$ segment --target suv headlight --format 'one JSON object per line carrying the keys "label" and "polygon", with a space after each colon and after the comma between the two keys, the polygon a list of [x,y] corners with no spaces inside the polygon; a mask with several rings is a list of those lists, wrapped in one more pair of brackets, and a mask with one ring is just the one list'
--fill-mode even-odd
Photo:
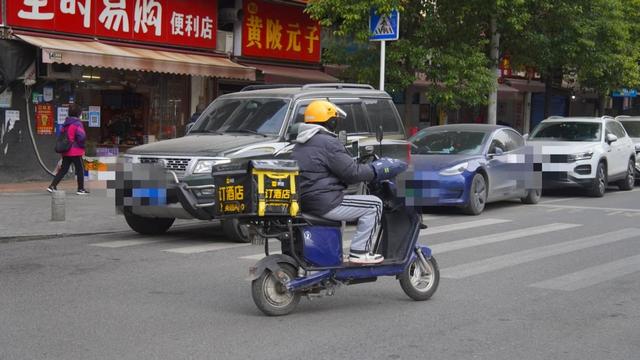
{"label": "suv headlight", "polygon": [[441,171],[439,174],[443,176],[448,176],[459,175],[463,173],[467,168],[468,166],[468,162],[464,162],[448,168]]}
{"label": "suv headlight", "polygon": [[194,169],[193,174],[198,174],[211,173],[212,171],[213,166],[221,164],[228,163],[232,160],[229,159],[209,159],[205,160],[198,160]]}
{"label": "suv headlight", "polygon": [[587,160],[591,159],[593,155],[593,151],[589,151],[587,152],[572,154],[568,155],[568,160],[569,162],[573,162],[583,160]]}
{"label": "suv headlight", "polygon": [[126,155],[120,155],[118,161],[124,163],[136,163],[138,162],[136,157],[132,155],[128,155],[124,154]]}
{"label": "suv headlight", "polygon": [[640,142],[639,144],[635,144],[635,149],[636,153],[639,153],[640,151]]}

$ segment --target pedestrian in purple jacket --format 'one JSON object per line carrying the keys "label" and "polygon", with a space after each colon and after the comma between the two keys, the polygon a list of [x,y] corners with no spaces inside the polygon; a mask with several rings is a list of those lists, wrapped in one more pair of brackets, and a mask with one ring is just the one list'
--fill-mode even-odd
{"label": "pedestrian in purple jacket", "polygon": [[89,193],[84,187],[84,176],[83,157],[85,154],[85,148],[86,134],[82,122],[79,118],[83,110],[76,104],[72,104],[69,109],[69,115],[66,119],[62,131],[66,131],[69,140],[72,144],[71,148],[66,152],[62,154],[62,164],[47,191],[52,192],[57,190],[57,185],[67,173],[73,163],[77,179],[77,190],[76,194],[81,195],[85,195]]}

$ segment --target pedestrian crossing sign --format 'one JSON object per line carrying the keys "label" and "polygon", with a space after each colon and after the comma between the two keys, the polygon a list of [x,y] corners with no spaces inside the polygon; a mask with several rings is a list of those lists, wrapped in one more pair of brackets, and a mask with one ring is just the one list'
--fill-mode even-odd
{"label": "pedestrian crossing sign", "polygon": [[370,41],[397,40],[399,37],[399,13],[396,9],[386,15],[378,15],[375,9],[371,9],[369,25],[370,31]]}

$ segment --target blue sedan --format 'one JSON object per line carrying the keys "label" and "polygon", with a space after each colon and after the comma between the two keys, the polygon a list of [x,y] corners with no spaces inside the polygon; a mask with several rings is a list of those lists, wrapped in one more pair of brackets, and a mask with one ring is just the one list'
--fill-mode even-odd
{"label": "blue sedan", "polygon": [[528,204],[538,203],[541,193],[541,185],[540,172],[534,172],[533,157],[520,134],[511,128],[503,126],[482,124],[453,124],[426,128],[422,130],[409,139],[412,144],[411,159],[414,171],[410,178],[406,183],[406,197],[408,205],[421,206],[456,206],[462,208],[465,213],[475,215],[480,214],[488,202],[518,198]]}

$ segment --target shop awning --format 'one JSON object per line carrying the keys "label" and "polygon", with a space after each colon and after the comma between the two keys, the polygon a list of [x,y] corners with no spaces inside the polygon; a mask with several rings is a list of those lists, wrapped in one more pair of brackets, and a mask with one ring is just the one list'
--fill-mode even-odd
{"label": "shop awning", "polygon": [[16,35],[22,40],[42,49],[43,63],[60,63],[76,65],[129,70],[203,76],[255,81],[255,69],[237,64],[226,58],[210,55],[204,55],[171,51],[108,44],[104,42],[62,39],[25,35]]}
{"label": "shop awning", "polygon": [[338,79],[328,74],[316,69],[308,69],[296,67],[290,67],[273,65],[259,64],[251,64],[249,65],[259,70],[263,73],[265,83],[290,84],[323,83],[332,82],[332,83],[339,82]]}
{"label": "shop awning", "polygon": [[519,92],[518,89],[512,87],[505,84],[498,83],[498,92],[501,93],[514,94]]}
{"label": "shop awning", "polygon": [[520,79],[514,79],[508,78],[510,79],[505,79],[505,84],[506,84],[516,89],[521,92],[530,92],[534,93],[539,92],[545,92],[545,84],[540,81]]}

